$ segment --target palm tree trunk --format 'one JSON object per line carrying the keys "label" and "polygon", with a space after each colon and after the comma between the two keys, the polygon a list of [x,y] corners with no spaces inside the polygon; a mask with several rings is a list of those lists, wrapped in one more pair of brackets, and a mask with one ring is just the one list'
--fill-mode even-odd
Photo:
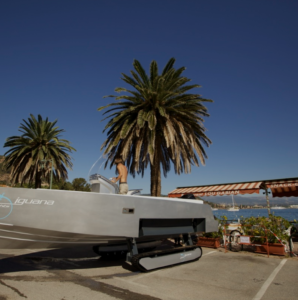
{"label": "palm tree trunk", "polygon": [[154,161],[152,165],[151,163],[151,173],[150,171],[151,179],[151,196],[153,196],[157,197],[161,195],[161,180],[160,165],[158,157],[158,152],[159,151],[155,150]]}
{"label": "palm tree trunk", "polygon": [[40,188],[41,188],[41,172],[36,171],[35,182],[35,189]]}
{"label": "palm tree trunk", "polygon": [[157,180],[157,184],[156,188],[157,192],[156,196],[159,197],[161,196],[161,179],[160,166],[160,162],[158,165]]}

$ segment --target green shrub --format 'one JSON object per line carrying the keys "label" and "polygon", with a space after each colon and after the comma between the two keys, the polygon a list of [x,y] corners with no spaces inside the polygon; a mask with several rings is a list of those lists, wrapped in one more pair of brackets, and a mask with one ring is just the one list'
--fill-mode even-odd
{"label": "green shrub", "polygon": [[252,236],[250,241],[253,243],[266,243],[266,234],[269,243],[277,243],[279,242],[276,235],[285,245],[289,238],[289,235],[285,232],[291,225],[287,220],[283,218],[278,216],[271,215],[268,217],[253,217],[242,219],[241,220],[243,227],[244,235],[248,235]]}

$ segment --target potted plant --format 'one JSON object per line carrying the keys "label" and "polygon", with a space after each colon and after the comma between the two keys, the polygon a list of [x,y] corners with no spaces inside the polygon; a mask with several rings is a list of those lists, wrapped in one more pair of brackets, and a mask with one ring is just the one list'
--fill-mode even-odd
{"label": "potted plant", "polygon": [[255,245],[255,252],[260,253],[266,253],[278,255],[285,255],[285,248],[289,240],[289,236],[286,230],[290,227],[290,223],[285,219],[281,217],[270,215],[269,218],[263,217],[257,217],[259,218],[252,217],[242,220],[243,224],[244,231],[244,235],[251,236],[250,240],[253,245]]}
{"label": "potted plant", "polygon": [[220,246],[220,241],[222,237],[222,227],[219,223],[218,230],[218,231],[214,232],[210,232],[206,233],[205,231],[202,235],[203,236],[199,236],[197,243],[198,246],[212,248],[219,248]]}

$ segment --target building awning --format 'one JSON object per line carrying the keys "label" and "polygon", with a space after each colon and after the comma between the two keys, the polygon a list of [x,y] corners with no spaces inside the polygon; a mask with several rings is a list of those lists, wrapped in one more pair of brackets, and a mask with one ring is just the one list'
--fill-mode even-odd
{"label": "building awning", "polygon": [[231,195],[248,194],[259,193],[259,189],[266,189],[270,188],[274,197],[285,197],[298,196],[298,178],[289,178],[269,180],[263,180],[244,182],[230,183],[224,184],[208,185],[200,186],[182,187],[178,187],[167,195],[170,197],[180,197],[186,194],[192,194],[197,197],[208,196],[216,196]]}
{"label": "building awning", "polygon": [[298,179],[295,179],[291,180],[281,180],[268,183],[266,182],[267,187],[271,189],[273,198],[274,197],[289,197],[294,196],[298,197]]}

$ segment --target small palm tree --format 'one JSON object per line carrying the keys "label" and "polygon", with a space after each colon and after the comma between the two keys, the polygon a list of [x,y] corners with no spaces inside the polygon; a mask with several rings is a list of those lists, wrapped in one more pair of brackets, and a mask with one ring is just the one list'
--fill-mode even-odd
{"label": "small palm tree", "polygon": [[41,188],[42,177],[43,178],[49,181],[51,171],[53,166],[53,176],[55,180],[67,179],[67,168],[71,169],[72,165],[71,158],[67,152],[76,151],[72,146],[71,148],[69,141],[59,138],[59,135],[65,131],[56,126],[57,120],[50,122],[47,117],[44,121],[39,114],[37,119],[31,114],[31,118],[28,118],[28,121],[24,120],[24,124],[21,123],[19,131],[23,133],[21,136],[14,136],[8,137],[3,147],[11,147],[5,154],[4,167],[11,170],[10,177],[12,184],[19,183],[23,184],[24,182],[35,183],[35,188]]}
{"label": "small palm tree", "polygon": [[101,149],[106,148],[104,152],[108,157],[105,168],[110,160],[112,168],[115,157],[122,157],[129,168],[130,173],[135,176],[135,172],[144,174],[144,170],[150,163],[151,173],[151,196],[157,196],[161,195],[161,166],[165,177],[170,169],[171,162],[173,163],[175,172],[179,174],[183,172],[187,173],[191,171],[191,165],[199,166],[199,159],[203,165],[207,156],[202,145],[208,146],[212,142],[205,134],[205,129],[203,125],[203,117],[209,116],[203,102],[212,102],[212,100],[204,99],[198,94],[192,94],[188,91],[201,86],[196,84],[185,85],[191,80],[181,75],[186,67],[174,69],[175,58],[171,58],[159,75],[157,61],[152,61],[150,68],[150,75],[148,76],[138,60],[134,60],[133,65],[135,70],[131,71],[131,77],[122,73],[122,80],[134,88],[132,90],[117,87],[114,91],[126,93],[118,96],[111,95],[105,97],[114,97],[116,101],[98,109],[99,111],[111,107],[104,114],[112,112],[106,119],[110,118],[104,130],[108,130],[108,136]]}

